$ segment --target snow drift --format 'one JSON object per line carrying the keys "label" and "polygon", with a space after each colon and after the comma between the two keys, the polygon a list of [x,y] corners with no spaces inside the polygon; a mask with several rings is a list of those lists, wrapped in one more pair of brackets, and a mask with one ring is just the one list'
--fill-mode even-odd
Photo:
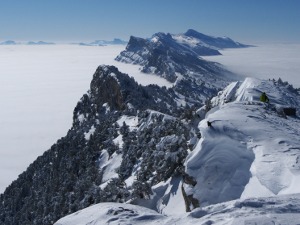
{"label": "snow drift", "polygon": [[164,216],[154,211],[138,206],[128,204],[112,203],[101,203],[82,210],[58,220],[54,225],[96,225],[111,224],[126,225],[131,224],[133,225],[138,224],[153,225],[157,224],[172,225],[188,225],[201,224],[206,225],[210,224],[221,225],[259,224],[282,224],[297,225],[300,219],[300,198],[299,194],[276,197],[260,198],[232,201],[218,204],[200,209],[197,209],[190,213],[183,215]]}
{"label": "snow drift", "polygon": [[[231,84],[210,101],[213,107],[207,114],[206,117],[199,125],[202,136],[201,140],[186,161],[186,173],[195,178],[197,184],[193,187],[189,185],[185,185],[186,192],[198,200],[201,206],[209,205],[239,198],[270,196],[281,194],[299,193],[296,187],[300,184],[299,168],[300,144],[299,117],[288,117],[282,112],[282,108],[288,107],[295,108],[299,113],[299,98],[298,93],[289,91],[287,86],[274,81],[263,81],[248,77],[243,83],[237,82]],[[258,102],[261,92],[266,92],[271,100],[269,104]],[[207,126],[207,121],[212,123],[211,127]]]}

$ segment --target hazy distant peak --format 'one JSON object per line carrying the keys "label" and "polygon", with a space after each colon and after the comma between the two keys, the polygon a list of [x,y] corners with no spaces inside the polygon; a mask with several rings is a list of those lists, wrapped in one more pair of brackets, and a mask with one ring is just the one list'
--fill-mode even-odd
{"label": "hazy distant peak", "polygon": [[8,41],[1,42],[0,45],[16,45],[17,43],[15,41],[11,40],[6,40]]}
{"label": "hazy distant peak", "polygon": [[182,34],[185,36],[195,38],[207,45],[213,47],[220,49],[227,48],[239,48],[250,47],[250,45],[246,45],[232,40],[231,38],[227,37],[217,37],[206,35],[195,30],[191,29],[189,29],[186,33]]}
{"label": "hazy distant peak", "polygon": [[184,33],[184,35],[198,38],[205,39],[210,38],[214,38],[211,36],[209,36],[199,32],[193,29],[188,29],[187,32]]}
{"label": "hazy distant peak", "polygon": [[32,41],[30,41],[26,44],[31,45],[53,45],[56,43],[50,42],[40,41],[36,42]]}
{"label": "hazy distant peak", "polygon": [[127,43],[127,41],[125,41],[119,38],[115,38],[111,41],[105,40],[96,40],[92,42],[88,43],[82,43],[84,42],[79,43],[79,45],[92,46],[98,46],[115,45],[126,45]]}

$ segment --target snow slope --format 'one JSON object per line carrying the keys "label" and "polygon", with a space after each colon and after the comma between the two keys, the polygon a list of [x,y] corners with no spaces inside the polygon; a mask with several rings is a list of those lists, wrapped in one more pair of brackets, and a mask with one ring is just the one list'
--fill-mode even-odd
{"label": "snow slope", "polygon": [[190,213],[186,213],[183,215],[164,216],[156,212],[143,207],[128,204],[112,203],[100,203],[87,208],[65,217],[56,222],[54,225],[99,225],[108,224],[112,225],[116,224],[121,225],[133,225],[137,224],[152,225],[192,225],[196,224],[207,225],[211,224],[220,225],[230,225],[253,224],[261,225],[272,224],[277,224],[295,225],[299,224],[300,218],[300,194],[295,195],[286,195],[286,196],[252,199],[233,201],[225,203],[222,203],[200,209],[197,209]]}
{"label": "snow slope", "polygon": [[[300,154],[300,140],[299,117],[283,116],[282,107],[296,107],[299,114],[300,104],[299,96],[288,91],[286,87],[270,81],[263,81],[248,77],[243,83],[236,82],[231,84],[227,88],[211,101],[214,108],[207,114],[205,119],[200,122],[199,127],[203,137],[186,161],[186,172],[197,180],[197,184],[193,187],[186,185],[186,191],[199,201],[201,206],[209,205],[240,198],[280,195],[284,194],[299,193],[300,178],[299,174],[300,170],[299,158]],[[270,99],[270,104],[263,103],[258,101],[260,95],[263,91],[267,93]],[[208,128],[207,121],[212,122],[212,126]]]}

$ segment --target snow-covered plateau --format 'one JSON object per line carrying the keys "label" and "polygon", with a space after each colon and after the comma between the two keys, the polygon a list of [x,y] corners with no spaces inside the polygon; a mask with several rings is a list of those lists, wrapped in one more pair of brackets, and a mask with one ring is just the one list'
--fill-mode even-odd
{"label": "snow-covered plateau", "polygon": [[[171,180],[160,183],[153,187],[153,201],[155,202],[156,195],[164,195],[163,201],[158,201],[155,205],[143,204],[155,210],[155,211],[142,207],[128,204],[108,203],[101,203],[77,212],[59,220],[55,225],[145,224],[285,224],[294,225],[299,224],[300,218],[299,192],[300,180],[300,135],[299,122],[300,102],[299,95],[286,84],[272,80],[261,80],[253,78],[247,78],[242,82],[233,82],[211,100],[210,109],[198,125],[202,136],[195,148],[190,152],[185,162],[186,173],[195,180],[196,184],[192,185]],[[184,195],[191,196],[199,202],[200,207],[186,213],[183,207],[186,203]],[[269,98],[269,103],[260,102],[259,98],[262,92],[266,92]],[[287,115],[286,108],[296,110],[296,115]],[[205,106],[197,111],[200,117],[203,113]],[[212,126],[207,126],[209,121]]]}

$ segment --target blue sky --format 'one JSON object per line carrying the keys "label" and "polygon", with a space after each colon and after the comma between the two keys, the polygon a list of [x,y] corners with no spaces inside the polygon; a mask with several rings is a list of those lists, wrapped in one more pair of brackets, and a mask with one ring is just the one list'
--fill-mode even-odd
{"label": "blue sky", "polygon": [[300,42],[300,0],[152,0],[148,1],[144,0],[0,0],[0,40],[22,40],[69,41],[90,41],[98,39],[111,39],[117,37],[128,40],[130,35],[142,37],[150,37],[153,33],[160,32],[181,33],[190,28],[196,29],[197,31],[216,36],[228,36],[238,41],[251,42],[265,41],[282,42]]}

